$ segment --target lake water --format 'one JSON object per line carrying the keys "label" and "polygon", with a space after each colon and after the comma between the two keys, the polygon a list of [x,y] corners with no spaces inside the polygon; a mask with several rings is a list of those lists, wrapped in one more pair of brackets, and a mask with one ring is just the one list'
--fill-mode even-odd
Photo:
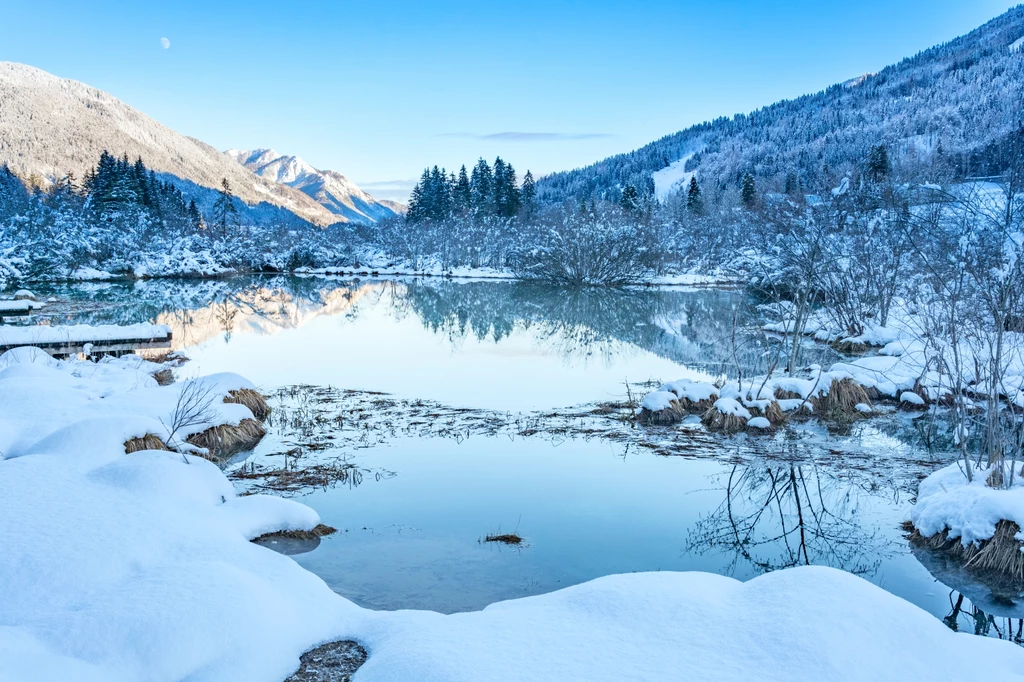
{"label": "lake water", "polygon": [[[918,479],[947,459],[918,447],[915,429],[908,416],[894,415],[860,423],[841,436],[810,423],[763,439],[712,436],[691,425],[646,431],[592,412],[595,403],[621,402],[653,383],[687,377],[710,379],[739,368],[748,376],[765,371],[774,356],[774,342],[757,331],[760,320],[754,301],[739,291],[668,288],[577,292],[503,281],[382,280],[274,277],[221,280],[83,284],[39,291],[61,299],[44,314],[50,322],[158,322],[172,325],[176,347],[192,359],[183,373],[238,372],[275,396],[269,437],[254,451],[231,462],[228,469],[278,461],[284,451],[303,462],[344,458],[353,475],[331,486],[292,492],[340,531],[314,546],[288,546],[295,559],[348,599],[373,608],[422,608],[448,612],[477,609],[499,600],[546,592],[611,573],[660,570],[703,570],[748,579],[769,570],[810,562],[850,570],[959,627],[1005,637],[1024,614],[1019,603],[929,561],[942,583],[910,552],[899,526],[908,515]],[[829,349],[807,344],[803,362],[826,364],[837,358]],[[518,547],[484,541],[485,535],[515,532],[524,539]],[[571,429],[559,417],[577,413]]]}

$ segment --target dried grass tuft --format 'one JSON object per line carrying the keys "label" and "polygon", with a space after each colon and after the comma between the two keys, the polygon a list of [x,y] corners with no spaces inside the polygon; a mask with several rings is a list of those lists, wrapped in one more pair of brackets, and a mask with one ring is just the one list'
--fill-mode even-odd
{"label": "dried grass tuft", "polygon": [[686,417],[686,414],[678,400],[671,400],[670,407],[656,411],[652,411],[645,408],[641,409],[638,418],[641,423],[651,425],[667,425],[677,423]]}
{"label": "dried grass tuft", "polygon": [[728,433],[735,433],[747,429],[747,420],[741,417],[729,414],[725,414],[713,406],[702,415],[702,422],[709,431]]}
{"label": "dried grass tuft", "polygon": [[126,454],[147,450],[170,450],[161,438],[153,434],[147,434],[142,437],[133,438],[125,442],[124,446]]}
{"label": "dried grass tuft", "polygon": [[871,350],[871,346],[867,344],[848,340],[835,341],[831,346],[839,353],[849,355],[863,355]]}
{"label": "dried grass tuft", "polygon": [[856,410],[856,405],[863,403],[872,406],[872,400],[862,386],[851,378],[845,378],[840,380],[834,379],[826,395],[813,398],[811,400],[816,412],[820,415],[836,418],[842,417],[851,418],[859,416],[860,412]]}
{"label": "dried grass tuft", "polygon": [[168,367],[152,373],[153,378],[157,381],[158,385],[163,386],[167,386],[173,384],[175,380],[173,370]]}
{"label": "dried grass tuft", "polygon": [[254,542],[283,538],[308,541],[324,537],[337,532],[336,528],[323,524],[319,524],[312,529],[307,531],[301,530],[279,531],[264,534],[252,540]]}
{"label": "dried grass tuft", "polygon": [[717,394],[714,394],[707,399],[695,401],[685,397],[679,399],[679,405],[686,413],[697,414],[703,414],[709,409],[713,407],[718,398]]}
{"label": "dried grass tuft", "polygon": [[781,389],[775,389],[775,398],[778,400],[802,400],[803,396],[795,392]]}
{"label": "dried grass tuft", "polygon": [[770,401],[763,409],[757,406],[747,406],[748,411],[755,417],[766,417],[772,425],[778,425],[784,423],[787,419],[786,415],[776,401]]}
{"label": "dried grass tuft", "polygon": [[903,529],[909,534],[908,539],[914,546],[934,551],[946,553],[962,562],[965,568],[977,571],[993,571],[1019,580],[1024,578],[1024,552],[1020,551],[1023,543],[1015,537],[1021,530],[1015,522],[1003,520],[997,523],[995,533],[992,538],[976,544],[963,545],[960,538],[948,538],[948,529],[928,537],[923,537],[910,521],[904,522]]}
{"label": "dried grass tuft", "polygon": [[187,442],[208,451],[207,458],[214,459],[224,459],[234,454],[254,448],[266,434],[265,428],[258,422],[252,419],[244,419],[237,425],[221,425],[212,427],[200,433],[189,436]]}
{"label": "dried grass tuft", "polygon": [[228,396],[226,396],[222,402],[242,404],[248,408],[259,422],[264,422],[270,415],[271,409],[263,395],[252,389],[237,389],[239,390],[230,391]]}

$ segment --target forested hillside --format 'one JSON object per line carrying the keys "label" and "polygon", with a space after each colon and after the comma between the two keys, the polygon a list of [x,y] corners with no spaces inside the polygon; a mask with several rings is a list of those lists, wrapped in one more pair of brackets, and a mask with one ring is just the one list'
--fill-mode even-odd
{"label": "forested hillside", "polygon": [[706,192],[739,192],[745,175],[749,172],[763,191],[801,190],[812,193],[833,187],[843,176],[853,178],[873,146],[886,145],[890,162],[899,176],[926,181],[939,174],[956,178],[993,175],[1003,171],[995,149],[1024,115],[1024,6],[1018,6],[966,35],[906,59],[875,74],[869,74],[794,100],[778,102],[749,114],[706,122],[667,136],[637,150],[606,159],[585,168],[552,174],[537,181],[538,199],[547,202],[601,198],[616,201],[627,184],[663,200],[696,177]]}

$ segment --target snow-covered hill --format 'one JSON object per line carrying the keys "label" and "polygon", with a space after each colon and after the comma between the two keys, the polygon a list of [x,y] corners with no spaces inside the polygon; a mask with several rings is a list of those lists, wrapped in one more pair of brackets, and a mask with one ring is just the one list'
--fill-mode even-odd
{"label": "snow-covered hill", "polygon": [[57,178],[72,170],[81,179],[88,168],[94,167],[103,150],[131,158],[142,157],[148,167],[206,188],[219,187],[223,178],[227,178],[237,196],[249,205],[265,203],[286,209],[307,220],[322,225],[338,222],[339,217],[305,193],[270,179],[258,176],[203,142],[180,134],[118,100],[110,94],[76,81],[61,78],[31,66],[9,62],[0,62],[0,165],[5,163],[25,178],[35,173],[44,178]]}
{"label": "snow-covered hill", "polygon": [[834,187],[842,177],[855,172],[876,145],[886,145],[889,161],[902,177],[928,182],[943,174],[958,177],[986,176],[1002,172],[1001,144],[1020,125],[1024,86],[1024,5],[1019,5],[964,36],[922,52],[876,73],[867,73],[797,99],[778,102],[753,112],[701,123],[669,135],[636,150],[601,160],[588,167],[548,175],[537,182],[538,198],[553,203],[583,199],[618,200],[622,189],[629,184],[662,200],[679,191],[695,176],[703,189],[738,192],[744,174],[752,173],[761,192],[780,192],[793,183],[811,192]]}
{"label": "snow-covered hill", "polygon": [[373,223],[401,212],[404,207],[393,202],[378,201],[342,174],[331,170],[318,170],[298,157],[281,155],[271,149],[243,150],[226,150],[226,155],[262,178],[286,185],[303,192],[332,213],[347,221]]}

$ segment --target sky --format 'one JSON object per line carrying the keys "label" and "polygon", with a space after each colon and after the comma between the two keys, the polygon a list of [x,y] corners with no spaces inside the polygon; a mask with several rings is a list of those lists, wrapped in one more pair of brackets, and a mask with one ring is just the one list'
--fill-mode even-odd
{"label": "sky", "polygon": [[397,0],[357,2],[120,2],[51,0],[42,6],[13,0],[0,0],[0,61],[22,62],[100,88],[174,129],[220,148],[268,148],[302,157],[318,168],[343,172],[377,197],[403,200],[423,168],[435,164],[452,169],[501,155],[521,174],[530,168],[535,176],[584,165],[632,149],[701,121],[751,110],[869,72],[967,32],[1017,4],[1006,0],[714,1],[584,2],[519,0],[513,3]]}

